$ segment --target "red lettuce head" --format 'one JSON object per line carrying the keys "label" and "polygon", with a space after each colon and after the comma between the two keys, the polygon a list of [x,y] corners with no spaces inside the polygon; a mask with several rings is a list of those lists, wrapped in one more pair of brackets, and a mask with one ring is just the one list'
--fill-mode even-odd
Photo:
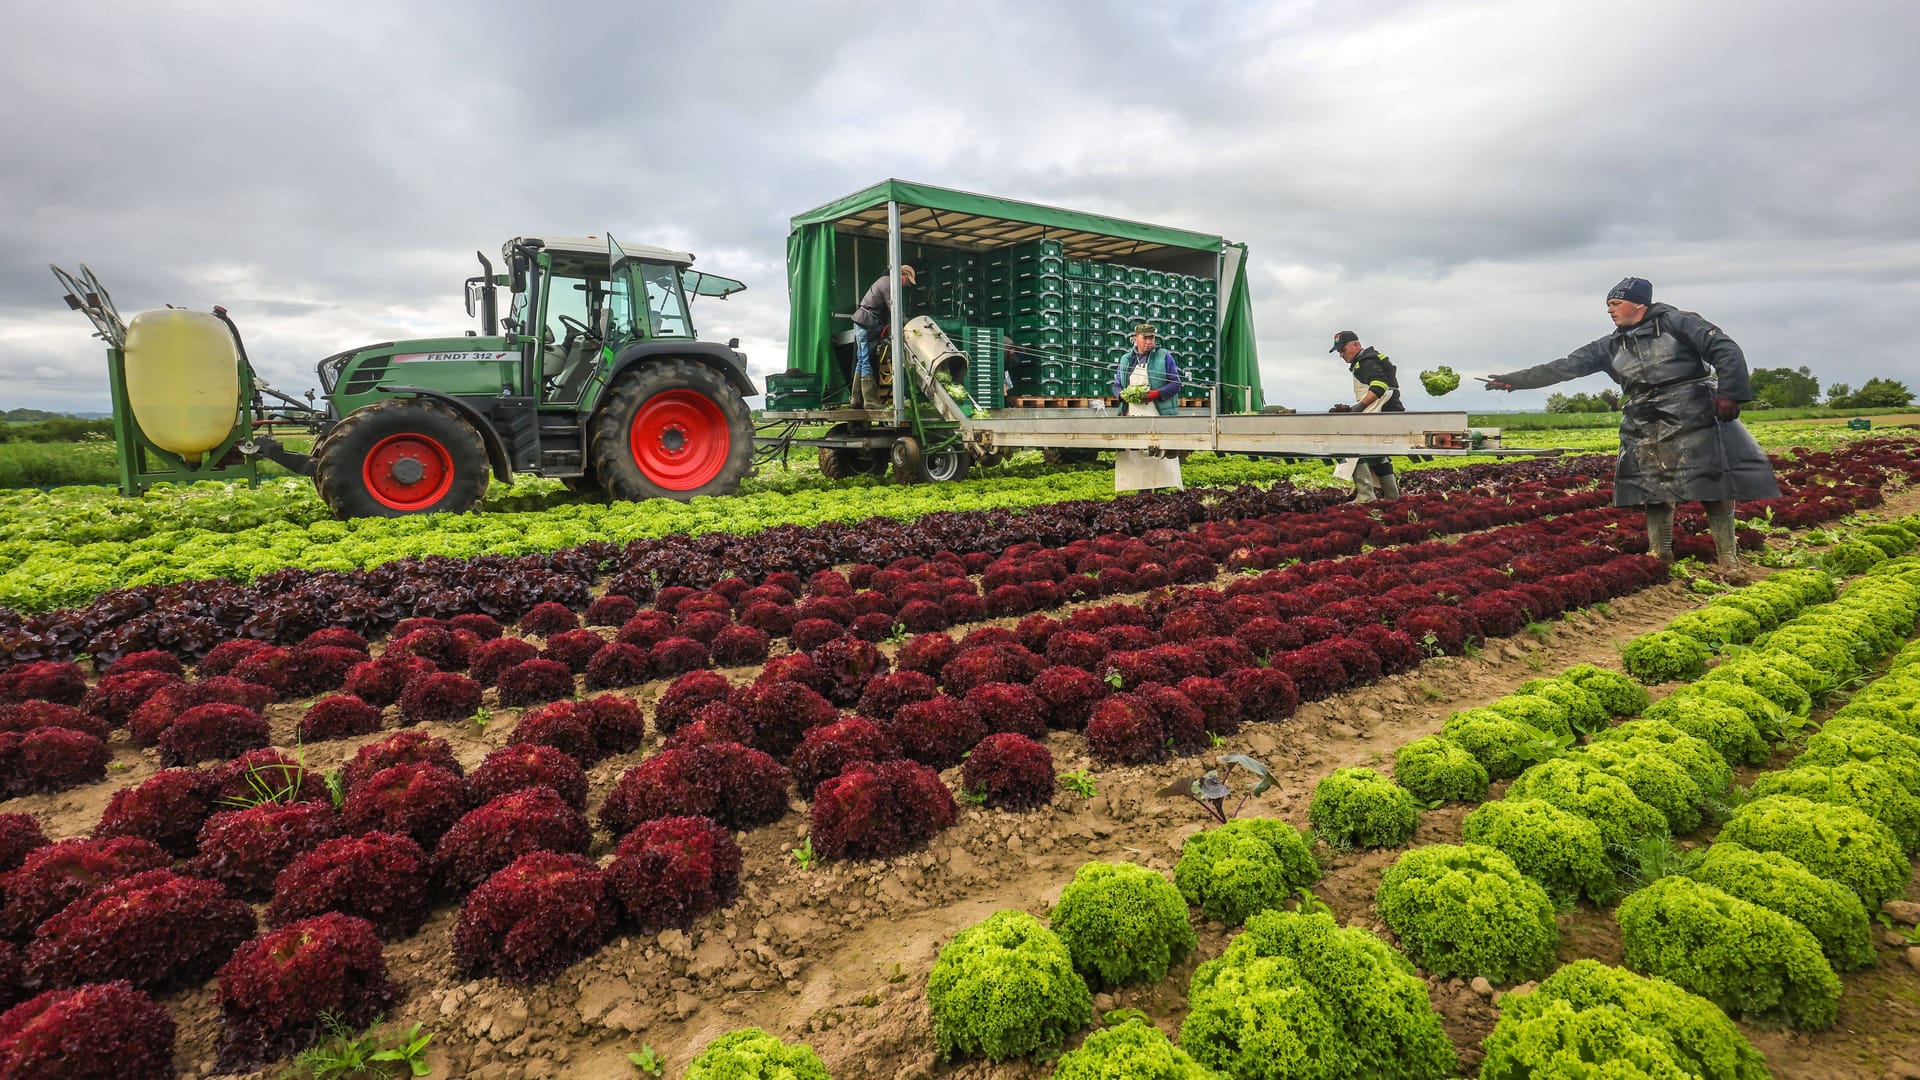
{"label": "red lettuce head", "polygon": [[584,766],[589,766],[604,756],[598,748],[590,729],[591,709],[582,702],[561,701],[529,710],[522,715],[508,738],[508,745],[543,745],[555,747],[575,758]]}
{"label": "red lettuce head", "polygon": [[296,730],[301,743],[318,742],[372,734],[381,730],[382,719],[380,710],[351,694],[338,694],[323,698],[313,703],[302,716]]}
{"label": "red lettuce head", "polygon": [[887,858],[916,849],[954,822],[958,813],[951,794],[932,769],[911,761],[852,763],[841,774],[822,783],[816,791],[811,809],[810,836],[815,851],[825,858]]}
{"label": "red lettuce head", "polygon": [[730,905],[737,895],[743,853],[727,829],[704,817],[684,816],[658,819],[642,823],[622,839],[605,873],[609,891],[629,921],[648,933],[671,927],[686,928],[703,915]]}
{"label": "red lettuce head", "polygon": [[274,880],[294,859],[340,832],[340,822],[330,805],[312,802],[264,803],[244,809],[214,813],[203,826],[198,843],[198,856],[189,863],[191,873],[219,881],[231,894],[247,899],[267,899],[272,893]]}
{"label": "red lettuce head", "polygon": [[976,745],[963,767],[963,787],[969,794],[983,797],[986,805],[996,808],[1019,811],[1047,804],[1051,799],[1056,784],[1051,752],[1041,743],[1018,734],[1002,733],[989,736]]}
{"label": "red lettuce head", "polygon": [[435,873],[443,888],[463,895],[525,853],[543,851],[585,854],[593,836],[585,816],[549,787],[531,787],[504,794],[465,814],[440,840],[434,855]]}
{"label": "red lettuce head", "polygon": [[431,764],[459,775],[463,771],[446,739],[418,730],[402,730],[360,748],[343,766],[344,784],[349,790],[364,782],[375,773],[396,765],[418,762]]}
{"label": "red lettuce head", "polygon": [[578,760],[556,747],[530,744],[507,746],[490,752],[468,778],[469,802],[476,804],[484,804],[511,792],[533,787],[547,787],[556,791],[567,804],[578,810],[585,810],[588,790],[588,781],[583,767]]}
{"label": "red lettuce head", "polygon": [[713,663],[727,667],[741,667],[764,663],[769,656],[770,638],[766,631],[748,626],[728,626],[713,637],[710,648]]}
{"label": "red lettuce head", "polygon": [[534,659],[521,662],[502,671],[495,681],[501,705],[505,707],[520,707],[573,697],[575,688],[573,675],[566,665],[557,661],[544,659]]}
{"label": "red lettuce head", "polygon": [[618,916],[601,871],[583,855],[541,851],[524,855],[477,887],[464,902],[452,939],[455,967],[469,978],[491,975],[510,982],[535,982],[549,978],[599,949],[614,927]]}
{"label": "red lettuce head", "polygon": [[150,840],[129,836],[98,839],[69,839],[30,850],[20,866],[7,876],[4,892],[0,892],[0,937],[23,938],[48,917],[102,885],[149,870],[166,867],[172,863],[166,852]]}
{"label": "red lettuce head", "polygon": [[501,672],[519,663],[537,658],[541,651],[531,643],[519,638],[502,637],[485,642],[471,653],[468,676],[485,687],[495,684]]}
{"label": "red lettuce head", "polygon": [[599,814],[601,824],[616,836],[623,836],[644,821],[677,816],[706,816],[731,829],[751,828],[778,820],[788,810],[787,793],[792,774],[766,753],[736,744],[718,743],[665,751],[627,770],[604,801]]}
{"label": "red lettuce head", "polygon": [[277,877],[266,917],[270,925],[281,926],[332,911],[367,920],[384,940],[398,940],[416,933],[429,915],[431,864],[418,844],[407,837],[379,830],[329,839],[295,858]]}
{"label": "red lettuce head", "polygon": [[518,625],[522,633],[545,637],[550,637],[576,628],[580,625],[578,616],[565,605],[557,602],[548,601],[538,603],[521,618]]}
{"label": "red lettuce head", "polygon": [[87,692],[80,705],[82,711],[112,727],[124,726],[134,711],[165,687],[183,683],[180,675],[164,671],[138,668],[122,672],[116,671],[103,677]]}
{"label": "red lettuce head", "polygon": [[1168,756],[1167,735],[1159,717],[1146,700],[1133,693],[1115,693],[1099,701],[1094,707],[1086,728],[1086,737],[1090,751],[1097,760],[1121,764],[1133,764],[1164,761]]}
{"label": "red lettuce head", "polygon": [[547,639],[547,647],[542,656],[546,659],[557,661],[565,665],[573,674],[586,674],[594,657],[610,643],[594,630],[585,628],[563,631]]}
{"label": "red lettuce head", "polygon": [[898,745],[873,720],[856,716],[810,729],[791,757],[789,763],[801,794],[810,799],[820,783],[838,774],[851,762],[891,760],[901,757]]}
{"label": "red lettuce head", "polygon": [[227,1072],[251,1071],[312,1044],[335,1025],[356,1031],[371,1024],[402,997],[398,988],[388,979],[381,941],[370,922],[344,914],[327,913],[282,926],[241,945],[219,970],[216,1000],[221,1010],[222,1028],[216,1067]]}
{"label": "red lettuce head", "polygon": [[30,814],[22,813],[0,814],[0,875],[18,868],[30,853],[49,844],[37,818]]}
{"label": "red lettuce head", "polygon": [[158,745],[163,766],[192,765],[205,760],[229,760],[251,750],[267,747],[271,740],[270,726],[265,715],[247,707],[220,703],[211,703],[193,707],[180,714],[159,737]]}
{"label": "red lettuce head", "polygon": [[383,655],[380,659],[356,664],[348,673],[343,689],[378,708],[383,708],[399,701],[406,686],[414,679],[422,675],[438,671],[439,667],[425,657]]}
{"label": "red lettuce head", "polygon": [[24,732],[12,731],[0,732],[0,798],[39,792],[55,792],[104,779],[111,755],[103,741],[93,734],[61,727],[43,727]]}
{"label": "red lettuce head", "polygon": [[43,993],[0,1015],[0,1076],[54,1080],[117,1077],[162,1077],[172,1075],[176,1026],[169,1011],[123,980]]}
{"label": "red lettuce head", "polygon": [[998,682],[976,685],[963,699],[976,710],[990,732],[1019,734],[1032,739],[1045,739],[1051,712],[1050,705],[1026,684]]}
{"label": "red lettuce head", "polygon": [[928,701],[904,705],[893,717],[879,726],[900,746],[902,755],[938,770],[958,763],[988,731],[977,710],[962,700],[946,696],[940,696]]}
{"label": "red lettuce head", "polygon": [[46,986],[63,987],[122,980],[149,992],[195,986],[209,978],[256,929],[254,914],[245,902],[230,896],[218,883],[157,868],[111,882],[70,903],[40,925],[28,950],[29,976]]}
{"label": "red lettuce head", "polygon": [[482,684],[464,675],[451,672],[433,672],[416,676],[407,683],[399,701],[401,720],[407,724],[459,721],[474,715],[482,704]]}
{"label": "red lettuce head", "polygon": [[443,833],[467,810],[465,785],[460,776],[432,764],[412,762],[381,770],[349,790],[342,811],[344,826],[353,833],[377,830],[409,835],[425,849],[435,844]]}

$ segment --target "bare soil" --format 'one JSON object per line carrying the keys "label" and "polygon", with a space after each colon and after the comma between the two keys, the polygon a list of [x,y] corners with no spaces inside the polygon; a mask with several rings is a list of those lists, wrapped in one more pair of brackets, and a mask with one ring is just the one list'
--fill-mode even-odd
{"label": "bare soil", "polygon": [[[1183,842],[1209,820],[1193,802],[1157,794],[1172,780],[1201,773],[1212,762],[1191,757],[1160,766],[1108,767],[1093,763],[1080,736],[1056,732],[1049,740],[1059,771],[1085,769],[1097,777],[1098,793],[1090,799],[1063,790],[1045,807],[1019,815],[962,804],[958,823],[922,851],[892,860],[800,866],[788,853],[808,830],[802,803],[777,824],[739,835],[746,856],[739,902],[686,931],[619,938],[548,983],[527,988],[457,976],[448,951],[457,908],[442,908],[416,936],[387,946],[389,969],[407,996],[390,1020],[431,1030],[433,1075],[488,1080],[557,1077],[605,1080],[638,1076],[625,1054],[651,1044],[676,1077],[703,1045],[728,1030],[751,1025],[813,1045],[836,1078],[1045,1077],[1051,1065],[937,1061],[923,989],[934,957],[955,932],[1004,907],[1045,915],[1083,861],[1125,860],[1170,873]],[[1526,681],[1583,662],[1618,668],[1620,646],[1703,600],[1675,583],[1568,616],[1549,632],[1492,642],[1477,658],[1446,658],[1300,710],[1286,722],[1249,725],[1218,751],[1249,753],[1267,762],[1282,781],[1241,811],[1304,825],[1313,785],[1336,768],[1363,764],[1389,770],[1395,748],[1440,726],[1451,712],[1492,701]],[[1748,1031],[1781,1078],[1919,1076],[1920,1026],[1920,950],[1883,945],[1878,967],[1848,977],[1838,1025],[1822,1034]],[[113,791],[157,772],[157,757],[116,737],[109,780],[63,793],[10,800],[0,810],[33,812],[55,839],[87,834]],[[1373,913],[1373,892],[1399,851],[1327,853],[1327,875],[1315,890],[1342,922],[1389,935]],[[1220,924],[1201,922],[1199,951],[1160,982],[1097,996],[1097,1009],[1140,1008],[1172,1035],[1185,1014],[1185,987],[1195,966],[1220,953],[1230,935]],[[1469,1073],[1478,1069],[1479,1043],[1497,1020],[1497,990],[1430,978],[1433,999]],[[182,1076],[212,1076],[218,1016],[211,985],[164,998],[180,1024],[177,1065]],[[1583,908],[1563,913],[1561,959],[1620,960],[1619,932],[1610,913]],[[468,769],[506,741],[519,714],[498,708],[487,726],[432,724]],[[606,760],[590,770],[592,813],[623,771],[658,748],[652,737],[642,751]],[[1414,843],[1457,842],[1465,808],[1448,806],[1425,813]],[[329,770],[376,736],[308,745],[308,764]],[[291,747],[300,705],[273,706],[276,746]],[[1891,517],[1920,507],[1920,492],[1893,495],[1882,513]],[[628,691],[649,708],[664,683]],[[744,682],[756,668],[723,672]],[[603,836],[593,854],[611,853]]]}

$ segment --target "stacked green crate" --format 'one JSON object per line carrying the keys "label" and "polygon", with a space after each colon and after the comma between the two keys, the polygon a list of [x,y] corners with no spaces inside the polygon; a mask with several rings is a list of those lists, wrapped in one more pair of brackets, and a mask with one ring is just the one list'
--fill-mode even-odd
{"label": "stacked green crate", "polygon": [[1044,240],[1012,246],[989,253],[983,258],[983,321],[1002,327],[1030,362],[1016,367],[1015,394],[1057,397],[1071,393],[1065,356],[1069,342],[1067,263],[1059,241]]}
{"label": "stacked green crate", "polygon": [[976,405],[990,409],[1002,408],[1005,404],[1004,385],[1004,351],[1002,345],[1003,332],[998,326],[969,326],[963,328],[957,337],[967,358],[966,386]]}

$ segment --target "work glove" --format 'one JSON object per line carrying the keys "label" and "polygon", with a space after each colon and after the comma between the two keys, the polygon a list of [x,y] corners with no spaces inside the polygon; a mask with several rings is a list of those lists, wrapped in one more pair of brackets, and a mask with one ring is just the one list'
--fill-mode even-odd
{"label": "work glove", "polygon": [[1511,391],[1516,388],[1511,383],[1506,381],[1500,376],[1489,376],[1485,381],[1486,388],[1490,390],[1505,391]]}
{"label": "work glove", "polygon": [[1717,418],[1720,422],[1733,422],[1739,418],[1741,411],[1741,403],[1735,399],[1715,396],[1714,401],[1715,411]]}
{"label": "work glove", "polygon": [[1344,413],[1353,411],[1353,406],[1346,403],[1337,403],[1328,410],[1331,413]]}
{"label": "work glove", "polygon": [[1146,402],[1158,402],[1162,395],[1159,389],[1148,390],[1146,397]]}

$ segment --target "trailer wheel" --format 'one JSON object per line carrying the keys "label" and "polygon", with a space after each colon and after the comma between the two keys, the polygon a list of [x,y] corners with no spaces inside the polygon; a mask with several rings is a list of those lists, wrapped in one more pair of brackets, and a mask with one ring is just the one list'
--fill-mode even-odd
{"label": "trailer wheel", "polygon": [[912,436],[902,436],[893,445],[890,457],[894,482],[904,484],[938,482],[955,482],[966,479],[971,463],[971,455],[965,449],[952,449],[928,455],[923,453],[918,439]]}
{"label": "trailer wheel", "polygon": [[420,399],[381,401],[345,416],[316,449],[315,483],[322,500],[340,517],[391,517],[430,512],[465,512],[477,504],[486,491],[490,469],[481,435],[462,417],[442,404]]}
{"label": "trailer wheel", "polygon": [[697,496],[731,495],[751,469],[754,442],[751,416],[743,400],[719,373],[698,362],[672,358],[651,361],[622,375],[589,425],[590,467],[614,499],[669,498],[684,501]]}
{"label": "trailer wheel", "polygon": [[[884,451],[862,450],[842,447],[838,448],[821,447],[818,456],[819,468],[824,476],[832,480],[861,476],[875,476],[885,474],[889,465],[889,457]],[[837,438],[848,434],[847,425],[835,425],[826,432],[826,438]]]}

